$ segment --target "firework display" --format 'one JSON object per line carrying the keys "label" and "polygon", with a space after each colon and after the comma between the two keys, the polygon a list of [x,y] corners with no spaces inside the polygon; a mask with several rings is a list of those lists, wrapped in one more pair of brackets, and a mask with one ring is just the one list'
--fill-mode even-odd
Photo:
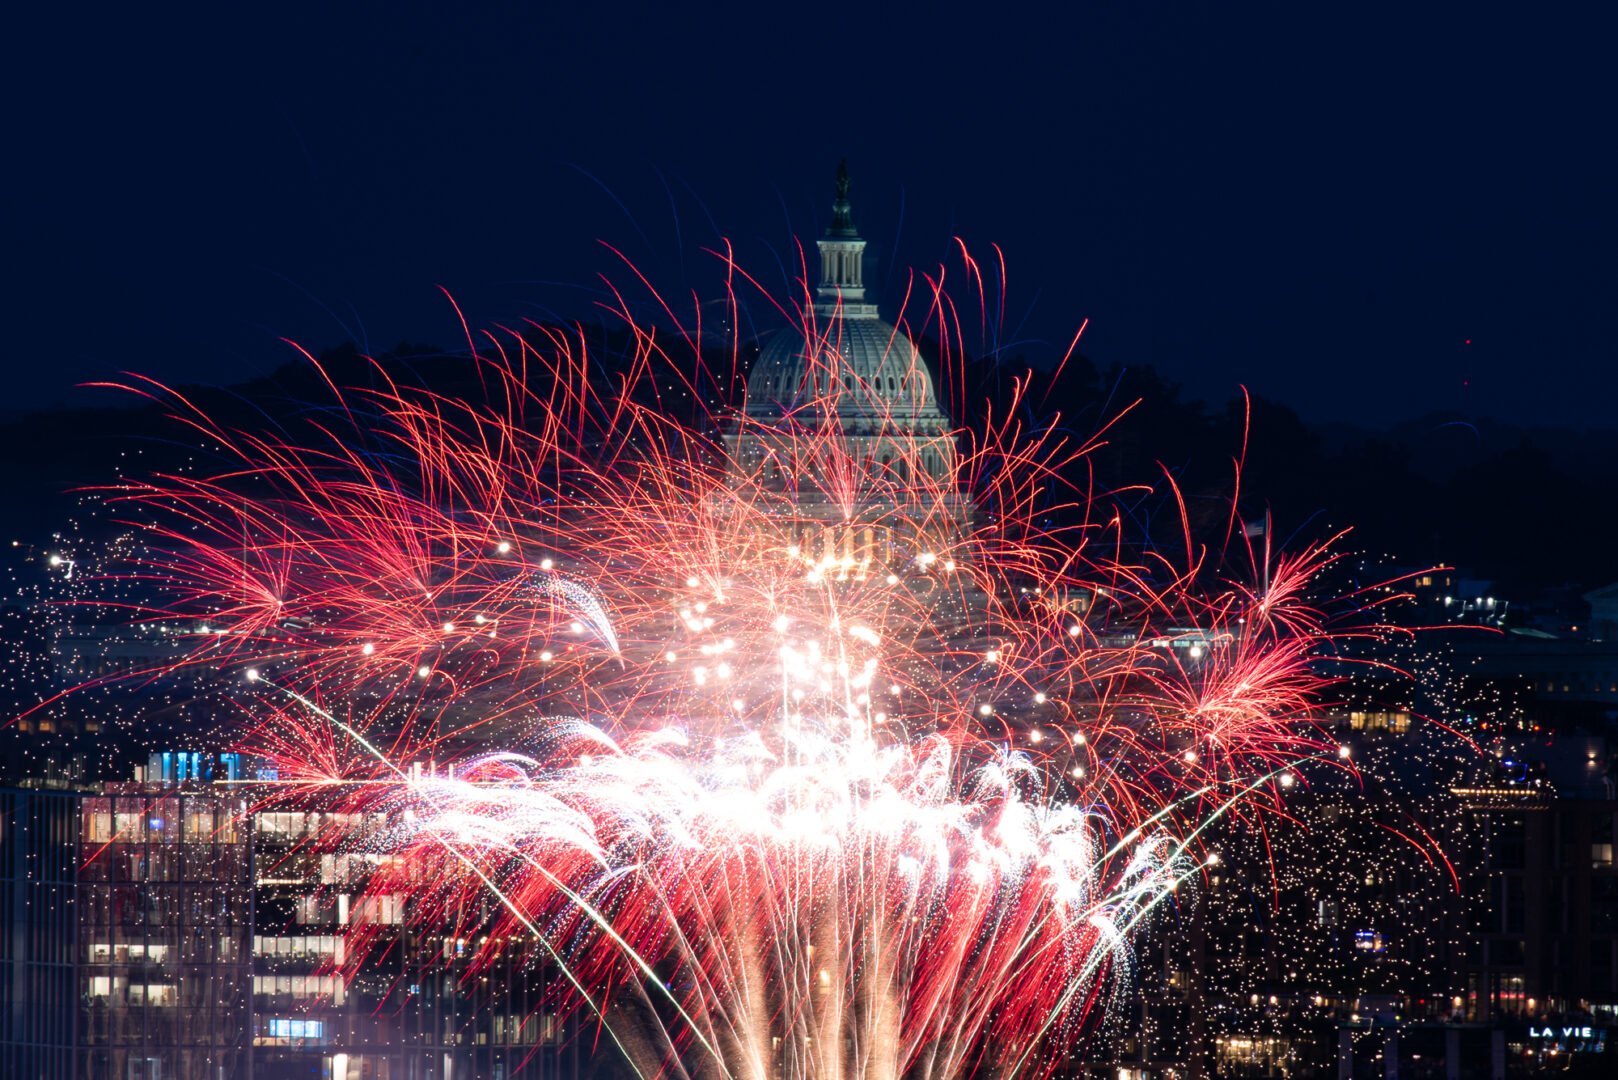
{"label": "firework display", "polygon": [[274,803],[386,815],[383,830],[309,841],[369,859],[371,903],[401,897],[422,924],[480,926],[490,954],[517,941],[561,974],[567,1005],[618,1045],[641,1076],[934,1078],[1049,1073],[1083,1042],[1127,978],[1131,944],[1160,908],[1190,896],[1219,855],[1206,844],[1210,824],[1266,814],[1306,761],[1338,762],[1337,747],[1309,719],[1323,679],[1316,667],[1343,635],[1311,591],[1335,556],[1328,546],[1273,556],[1230,507],[1210,536],[1198,535],[1181,503],[1183,545],[1147,546],[1085,479],[1088,442],[1027,422],[1026,385],[976,427],[952,427],[943,404],[966,413],[957,309],[935,285],[923,326],[945,343],[935,372],[903,332],[865,311],[856,277],[781,307],[794,328],[747,367],[738,332],[690,327],[668,308],[658,328],[621,315],[630,345],[611,368],[578,337],[545,326],[489,335],[468,354],[481,393],[450,398],[378,365],[364,386],[330,386],[331,403],[274,435],[226,427],[162,386],[135,384],[173,409],[227,465],[127,483],[106,496],[142,532],[135,574],[160,596],[139,617],[187,629],[185,650],[164,671],[207,670],[234,680],[246,747],[275,765]]}

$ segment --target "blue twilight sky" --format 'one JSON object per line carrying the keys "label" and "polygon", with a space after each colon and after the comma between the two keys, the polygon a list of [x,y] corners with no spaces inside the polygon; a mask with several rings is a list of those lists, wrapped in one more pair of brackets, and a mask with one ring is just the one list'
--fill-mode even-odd
{"label": "blue twilight sky", "polygon": [[169,380],[237,381],[286,361],[285,336],[316,350],[362,334],[378,351],[403,340],[453,344],[459,324],[435,287],[452,290],[474,325],[587,311],[602,270],[626,277],[596,240],[615,244],[670,292],[706,287],[719,233],[773,286],[793,232],[807,241],[828,213],[837,158],[849,157],[856,222],[872,243],[890,311],[908,268],[948,261],[952,234],[982,256],[998,241],[1011,268],[1007,336],[1042,358],[1088,317],[1085,351],[1099,364],[1151,365],[1216,401],[1244,383],[1317,419],[1382,423],[1438,408],[1535,424],[1611,425],[1618,389],[1612,327],[1618,288],[1618,145],[1613,137],[1615,9],[1608,5],[1394,4],[750,4],[216,4],[179,15],[159,5],[57,5],[8,19],[7,410],[88,399],[71,384],[129,366]]}

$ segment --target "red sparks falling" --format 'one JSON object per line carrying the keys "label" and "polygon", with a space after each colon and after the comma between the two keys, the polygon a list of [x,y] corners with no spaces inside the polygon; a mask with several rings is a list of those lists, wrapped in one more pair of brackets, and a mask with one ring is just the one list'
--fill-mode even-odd
{"label": "red sparks falling", "polygon": [[[610,374],[580,335],[538,325],[468,338],[484,398],[466,401],[400,382],[381,364],[367,388],[332,388],[338,407],[279,437],[225,429],[172,393],[176,415],[233,461],[213,474],[159,476],[118,492],[148,530],[140,570],[166,595],[159,614],[208,624],[185,663],[264,673],[244,705],[258,718],[248,741],[280,763],[285,798],[392,813],[395,859],[375,888],[410,892],[427,919],[491,890],[501,903],[496,937],[528,934],[571,974],[574,1006],[595,1008],[640,1069],[732,1076],[958,1076],[981,1066],[1044,1072],[1081,1036],[1133,927],[1201,862],[1199,828],[1215,816],[1256,813],[1302,760],[1338,757],[1308,721],[1337,632],[1310,593],[1336,557],[1327,545],[1271,557],[1268,540],[1223,551],[1200,545],[1182,499],[1183,544],[1162,551],[1132,542],[1111,498],[1094,496],[1087,457],[1096,445],[1026,421],[1027,376],[977,424],[918,438],[913,422],[932,384],[902,333],[890,335],[888,373],[852,379],[844,366],[846,321],[792,305],[807,354],[793,385],[768,385],[772,409],[749,409],[735,328],[717,347],[658,298],[674,334],[635,321],[620,300],[628,353]],[[917,291],[948,362],[940,383],[960,416],[968,397],[958,316],[938,273]],[[992,310],[968,256],[980,317]]]}

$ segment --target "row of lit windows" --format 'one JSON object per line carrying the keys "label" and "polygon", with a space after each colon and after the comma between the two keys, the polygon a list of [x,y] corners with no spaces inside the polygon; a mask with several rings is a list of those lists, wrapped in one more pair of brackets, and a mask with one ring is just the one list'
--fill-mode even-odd
{"label": "row of lit windows", "polygon": [[133,842],[180,842],[235,843],[239,841],[236,816],[213,800],[204,798],[162,799],[152,803],[136,799],[93,797],[84,800],[81,822],[81,839],[88,843]]}
{"label": "row of lit windows", "polygon": [[[80,722],[70,719],[56,720],[47,716],[42,716],[35,719],[24,718],[16,721],[16,729],[19,733],[26,734],[36,731],[41,734],[54,733],[75,733],[80,730]],[[85,719],[82,723],[82,730],[87,733],[98,733],[101,726],[96,719]]]}
{"label": "row of lit windows", "polygon": [[268,1018],[263,1025],[264,1034],[255,1039],[255,1045],[288,1045],[294,1040],[305,1040],[320,1041],[324,1040],[325,1026],[324,1021],[298,1018]]}
{"label": "row of lit windows", "polygon": [[130,982],[126,977],[93,975],[86,978],[86,993],[93,1004],[126,1004],[132,1006],[168,1007],[178,1004],[178,991],[176,985],[169,983],[158,983]]}
{"label": "row of lit windows", "polygon": [[[165,964],[177,960],[186,964],[209,963],[234,963],[238,958],[238,940],[226,933],[213,937],[200,933],[184,933],[176,945],[172,929],[168,935],[156,930],[152,935],[169,937],[167,941],[138,940],[124,941],[91,940],[84,945],[86,963],[136,966]],[[137,939],[145,927],[137,926],[132,928]],[[209,949],[217,941],[217,950]]]}
{"label": "row of lit windows", "polygon": [[324,830],[334,828],[347,828],[366,823],[377,829],[385,826],[385,816],[378,814],[364,815],[320,813],[264,812],[256,815],[256,829],[260,835],[281,840],[292,840],[318,835]]}
{"label": "row of lit windows", "polygon": [[342,936],[324,935],[303,935],[281,936],[253,935],[253,951],[256,956],[308,958],[331,961],[338,964],[343,963],[345,958],[345,940]]}
{"label": "row of lit windows", "polygon": [[[1266,1038],[1237,1037],[1221,1037],[1216,1040],[1216,1059],[1222,1071],[1235,1068],[1244,1071],[1273,1072],[1279,1068],[1284,1076],[1286,1062],[1291,1059],[1292,1044],[1290,1039],[1272,1037]],[[1130,1070],[1120,1069],[1120,1076]]]}
{"label": "row of lit windows", "polygon": [[320,880],[322,884],[345,884],[366,882],[376,867],[387,864],[396,864],[402,861],[399,857],[368,853],[342,853],[338,854],[322,854],[321,859]]}
{"label": "row of lit windows", "polygon": [[334,898],[327,896],[307,896],[298,898],[295,903],[295,922],[299,925],[345,925],[356,924],[401,925],[404,919],[404,899],[397,894],[369,895],[354,898],[344,892]]}
{"label": "row of lit windows", "polygon": [[[172,948],[169,944],[91,942],[87,948],[87,960],[91,963],[148,963],[161,964],[167,960]],[[231,939],[227,937],[220,940],[231,944]]]}
{"label": "row of lit windows", "polygon": [[1379,711],[1373,712],[1353,711],[1349,713],[1350,727],[1357,731],[1385,731],[1397,734],[1407,733],[1410,727],[1411,715],[1406,711]]}
{"label": "row of lit windows", "polygon": [[562,1027],[557,1016],[553,1014],[532,1015],[520,1017],[497,1014],[492,1017],[492,1037],[495,1044],[516,1045],[533,1045],[539,1042],[552,1043],[560,1041],[562,1034]]}
{"label": "row of lit windows", "polygon": [[346,985],[340,977],[329,975],[254,975],[253,980],[253,994],[258,995],[288,997],[297,1000],[316,998],[328,998],[333,1005],[343,1005],[346,1000]]}

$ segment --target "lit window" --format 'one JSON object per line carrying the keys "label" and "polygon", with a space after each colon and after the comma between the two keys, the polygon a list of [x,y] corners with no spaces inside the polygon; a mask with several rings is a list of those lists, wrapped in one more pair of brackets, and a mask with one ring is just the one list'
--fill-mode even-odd
{"label": "lit window", "polygon": [[273,1018],[268,1021],[269,1035],[273,1038],[298,1039],[322,1039],[324,1021],[283,1018]]}

